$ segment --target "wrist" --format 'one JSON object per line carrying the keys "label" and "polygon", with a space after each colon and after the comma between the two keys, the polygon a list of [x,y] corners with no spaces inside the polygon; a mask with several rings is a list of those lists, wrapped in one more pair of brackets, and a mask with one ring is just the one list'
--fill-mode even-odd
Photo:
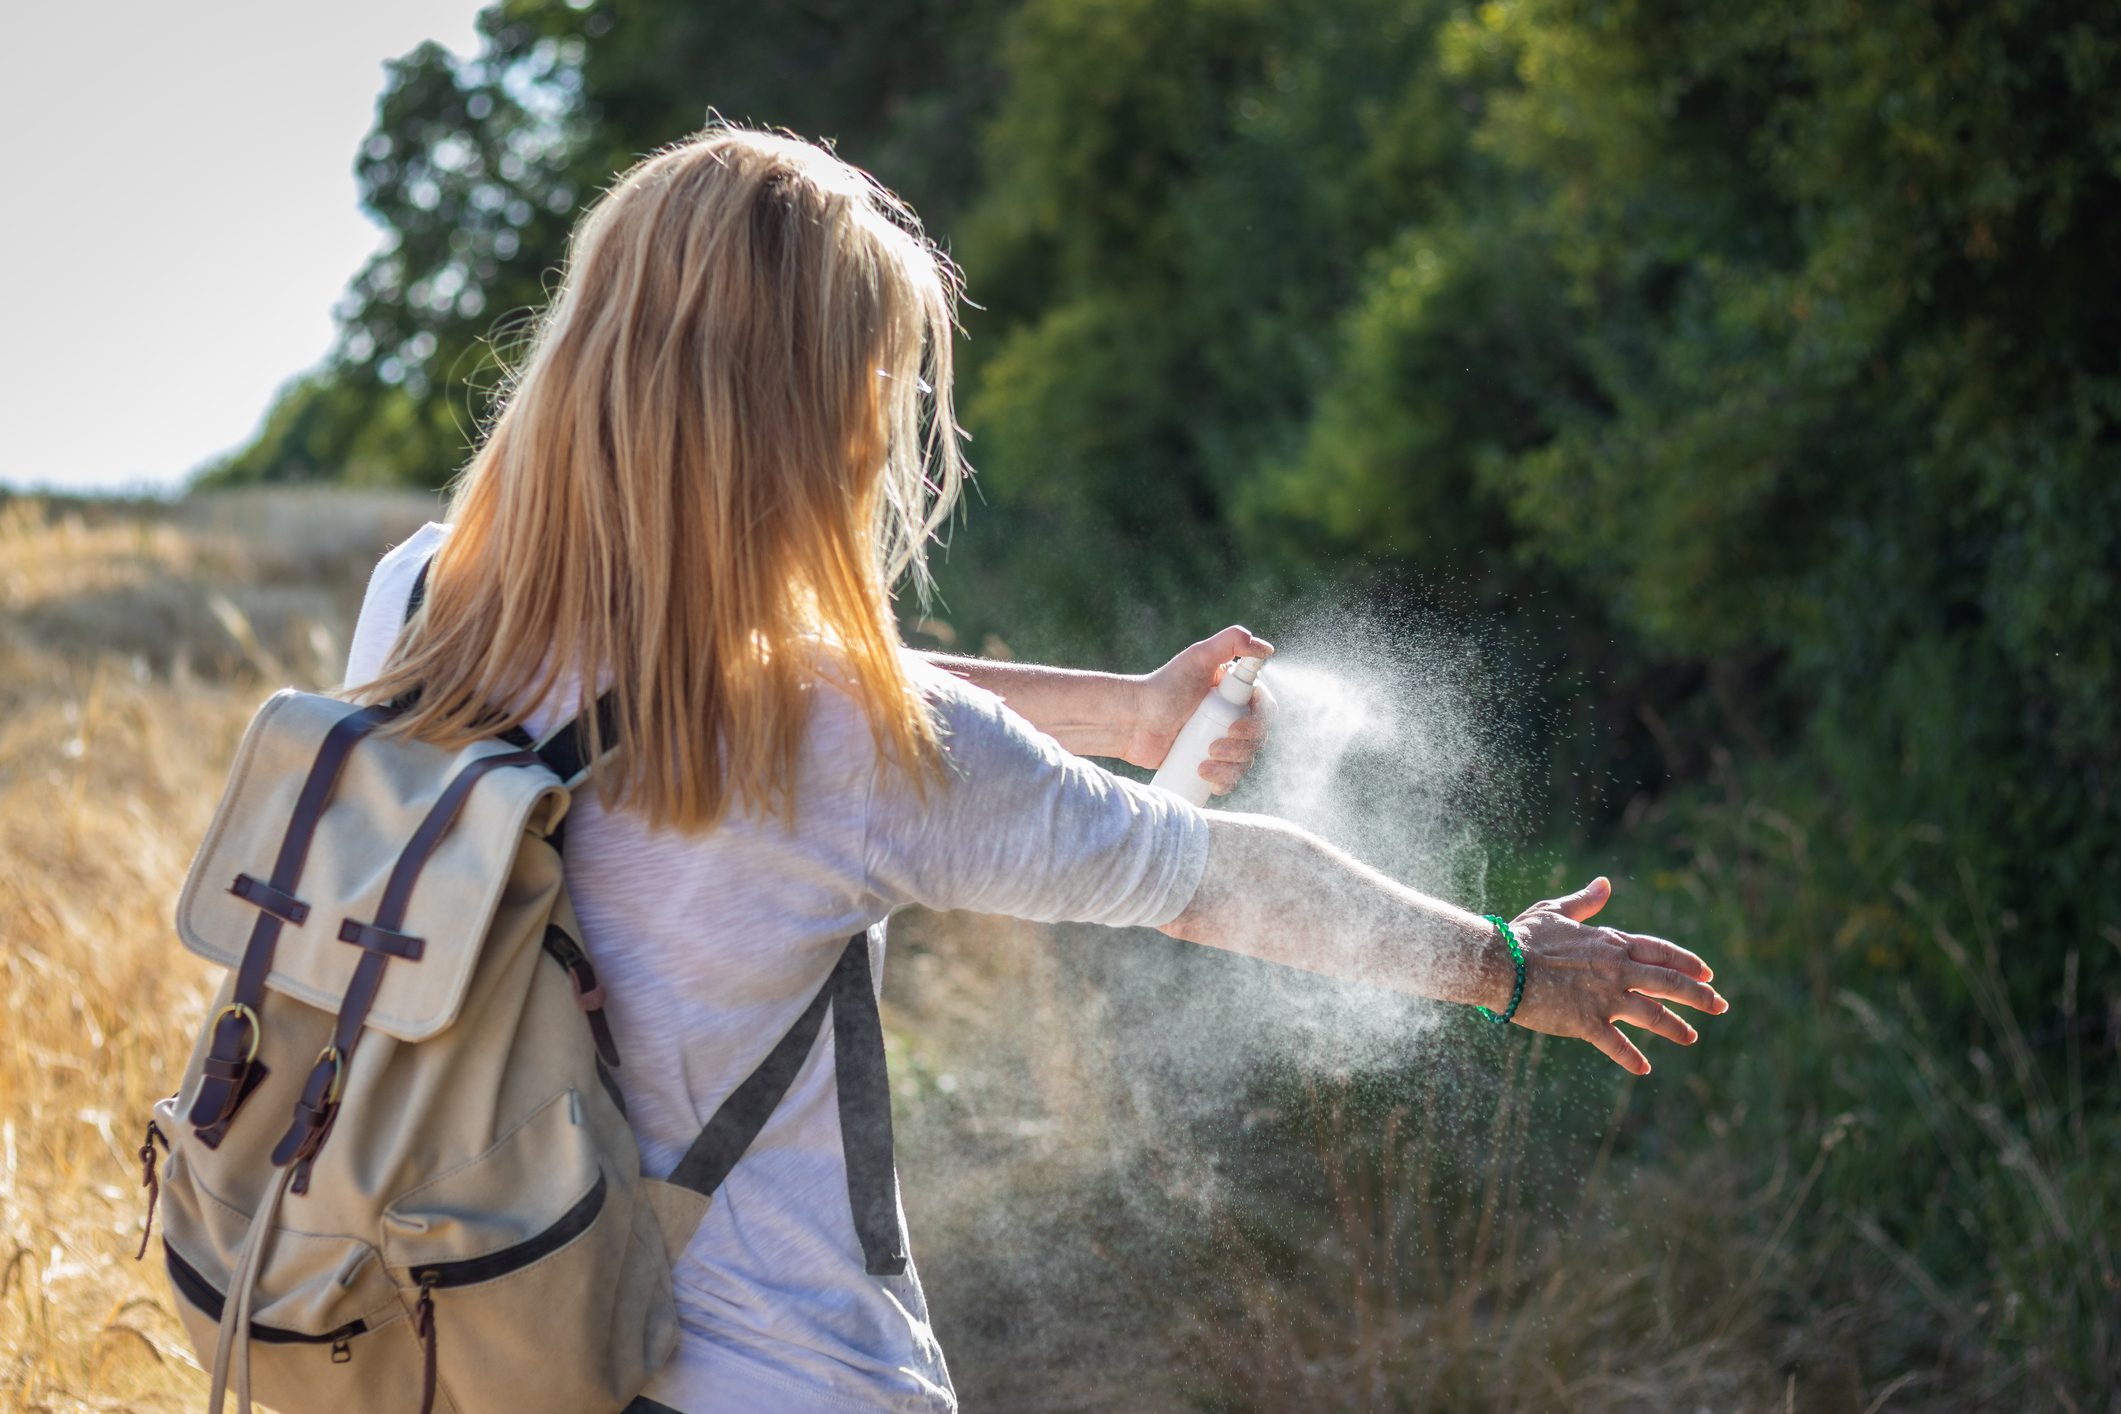
{"label": "wrist", "polygon": [[1151,740],[1146,717],[1146,702],[1149,684],[1147,675],[1114,674],[1109,691],[1110,710],[1109,715],[1116,737],[1124,745],[1119,757],[1130,764],[1151,769],[1160,764],[1160,754]]}
{"label": "wrist", "polygon": [[1486,917],[1474,917],[1469,925],[1477,931],[1471,994],[1462,999],[1465,1003],[1501,1015],[1509,1006],[1517,984],[1517,966],[1508,942],[1500,928]]}
{"label": "wrist", "polygon": [[1485,920],[1492,925],[1509,954],[1511,966],[1511,989],[1506,1003],[1501,1009],[1482,1004],[1478,1009],[1490,1022],[1506,1025],[1516,1017],[1522,999],[1527,973],[1526,959],[1521,943],[1508,921],[1497,915],[1486,915]]}

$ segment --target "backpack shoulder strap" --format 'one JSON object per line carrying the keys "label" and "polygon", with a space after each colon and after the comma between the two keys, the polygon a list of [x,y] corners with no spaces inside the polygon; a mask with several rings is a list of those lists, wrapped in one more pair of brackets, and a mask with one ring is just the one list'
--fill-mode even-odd
{"label": "backpack shoulder strap", "polygon": [[889,1093],[881,1026],[869,962],[868,935],[861,931],[850,938],[826,982],[786,1034],[716,1110],[666,1182],[702,1196],[712,1196],[745,1153],[788,1092],[818,1040],[827,1010],[831,1013],[834,1039],[835,1081],[850,1204],[866,1271],[872,1275],[902,1275],[907,1265],[906,1245],[899,1222]]}
{"label": "backpack shoulder strap", "polygon": [[[572,787],[586,774],[589,766],[587,735],[580,717],[569,721],[535,746],[536,753],[562,782]],[[597,699],[595,706],[600,740],[608,753],[616,738],[618,727],[614,692],[608,690]]]}
{"label": "backpack shoulder strap", "polygon": [[422,563],[410,592],[403,614],[402,624],[409,625],[413,617],[424,602],[429,574],[435,557],[431,553]]}
{"label": "backpack shoulder strap", "polygon": [[[571,788],[586,774],[591,763],[588,757],[587,734],[579,718],[573,718],[540,742],[535,741],[520,726],[498,734],[501,738],[522,749],[533,749],[560,780]],[[597,699],[596,707],[599,738],[607,752],[617,736],[617,719],[614,693],[607,691]],[[404,608],[403,623],[408,626],[424,602],[434,557],[431,553],[421,564]]]}

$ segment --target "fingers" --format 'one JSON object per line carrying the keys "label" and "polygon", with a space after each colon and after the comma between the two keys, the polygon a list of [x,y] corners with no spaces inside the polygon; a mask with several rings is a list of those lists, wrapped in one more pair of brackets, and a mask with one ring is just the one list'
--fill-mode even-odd
{"label": "fingers", "polygon": [[1267,733],[1264,725],[1249,725],[1241,719],[1228,734],[1210,743],[1206,757],[1198,769],[1199,774],[1210,782],[1216,795],[1225,794],[1239,782],[1249,769],[1264,743]]}
{"label": "fingers", "polygon": [[1706,983],[1713,980],[1713,971],[1700,957],[1664,939],[1616,930],[1609,930],[1634,961],[1676,971]]}
{"label": "fingers", "polygon": [[1569,918],[1581,922],[1595,915],[1611,897],[1611,884],[1604,876],[1600,876],[1573,893],[1553,901],[1553,906]]}
{"label": "fingers", "polygon": [[1221,665],[1236,657],[1270,657],[1275,651],[1272,644],[1260,638],[1241,626],[1233,625],[1190,647],[1188,653]]}
{"label": "fingers", "polygon": [[1641,995],[1629,993],[1612,1019],[1639,1027],[1680,1045],[1693,1045],[1698,1039],[1698,1034],[1692,1027],[1661,1004]]}
{"label": "fingers", "polygon": [[1229,793],[1241,781],[1269,735],[1274,704],[1270,693],[1262,682],[1255,688],[1249,712],[1232,723],[1221,737],[1210,744],[1206,758],[1198,769],[1201,776],[1209,781],[1212,795],[1220,796]]}
{"label": "fingers", "polygon": [[1638,1048],[1613,1026],[1607,1024],[1596,1027],[1584,1038],[1621,1067],[1636,1075],[1647,1075],[1651,1068],[1647,1059]]}
{"label": "fingers", "polygon": [[1256,680],[1246,716],[1239,718],[1232,728],[1250,726],[1264,736],[1278,710],[1278,702],[1268,683],[1263,678]]}
{"label": "fingers", "polygon": [[1729,1009],[1729,1003],[1707,984],[1666,968],[1631,963],[1625,971],[1626,984],[1630,991],[1653,997],[1676,1001],[1711,1015],[1720,1014]]}

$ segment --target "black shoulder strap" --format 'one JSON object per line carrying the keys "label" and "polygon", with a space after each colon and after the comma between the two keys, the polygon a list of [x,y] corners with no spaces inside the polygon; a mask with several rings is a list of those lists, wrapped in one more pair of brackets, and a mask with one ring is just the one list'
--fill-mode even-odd
{"label": "black shoulder strap", "polygon": [[[519,727],[497,734],[512,745],[527,749],[534,748],[539,756],[562,782],[572,785],[585,773],[589,764],[586,736],[579,718],[571,719],[541,742],[536,743]],[[614,694],[608,691],[598,698],[596,705],[599,739],[607,752],[617,737],[617,718]],[[404,609],[403,622],[408,626],[424,602],[434,557],[431,553],[421,564]]]}
{"label": "black shoulder strap", "polygon": [[422,563],[410,592],[403,615],[402,623],[408,626],[424,601],[430,571],[432,567],[434,557],[431,553]]}
{"label": "black shoulder strap", "polygon": [[889,1093],[881,1031],[869,962],[867,933],[852,936],[828,979],[792,1027],[714,1113],[667,1181],[706,1196],[715,1193],[784,1098],[817,1042],[828,1007],[833,1016],[835,1079],[852,1217],[869,1275],[902,1275],[908,1263],[899,1221]]}
{"label": "black shoulder strap", "polygon": [[[581,717],[569,721],[536,746],[537,754],[562,782],[572,785],[585,773],[590,762],[587,757],[588,745]],[[605,752],[609,751],[616,739],[618,724],[614,692],[608,690],[597,699],[595,706],[600,741]]]}
{"label": "black shoulder strap", "polygon": [[890,1095],[882,1028],[870,966],[867,934],[855,934],[834,972],[831,986],[835,1055],[835,1085],[851,1208],[867,1271],[871,1275],[903,1275],[909,1261],[899,1220]]}

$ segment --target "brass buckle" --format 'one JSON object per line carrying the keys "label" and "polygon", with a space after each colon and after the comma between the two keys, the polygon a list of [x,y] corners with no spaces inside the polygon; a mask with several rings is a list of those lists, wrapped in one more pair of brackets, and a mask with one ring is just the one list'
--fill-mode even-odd
{"label": "brass buckle", "polygon": [[319,1053],[315,1065],[321,1066],[328,1060],[333,1066],[332,1078],[322,1104],[326,1110],[338,1103],[342,1093],[344,1076],[344,1056],[335,1044],[329,1044]]}
{"label": "brass buckle", "polygon": [[216,1031],[222,1017],[235,1014],[245,1020],[249,1029],[249,1046],[242,1063],[248,1065],[255,1061],[262,1039],[262,1027],[256,1012],[248,1005],[238,1001],[223,1005],[215,1015],[208,1032]]}

